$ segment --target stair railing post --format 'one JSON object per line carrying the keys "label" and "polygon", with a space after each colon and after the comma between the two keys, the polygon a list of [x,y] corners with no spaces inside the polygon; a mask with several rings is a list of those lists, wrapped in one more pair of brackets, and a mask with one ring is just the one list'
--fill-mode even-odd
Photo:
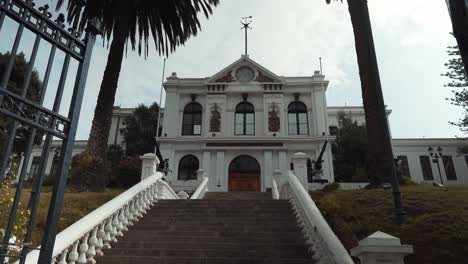
{"label": "stair railing post", "polygon": [[308,187],[307,166],[307,157],[305,153],[300,152],[293,154],[292,160],[294,168],[294,173],[296,177],[297,177],[299,181],[304,187],[307,191],[309,189]]}
{"label": "stair railing post", "polygon": [[142,165],[141,180],[143,180],[155,174],[157,170],[157,167],[160,161],[154,153],[147,153],[140,157],[142,160]]}

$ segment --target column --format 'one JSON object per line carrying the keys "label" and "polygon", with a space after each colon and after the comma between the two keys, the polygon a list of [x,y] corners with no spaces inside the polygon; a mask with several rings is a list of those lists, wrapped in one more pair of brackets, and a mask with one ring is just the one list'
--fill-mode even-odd
{"label": "column", "polygon": [[210,177],[217,180],[215,180],[216,186],[216,190],[221,191],[227,191],[227,182],[226,178],[227,178],[225,167],[225,162],[224,151],[219,151],[217,152],[216,165],[216,175],[213,176],[215,177]]}
{"label": "column", "polygon": [[[208,183],[209,186],[211,187],[215,187],[216,183],[213,181],[215,180],[213,176],[210,172],[211,166],[211,153],[208,151],[204,151],[203,154],[202,166],[201,169],[203,169],[206,176],[210,179]],[[197,179],[200,180],[202,179]]]}
{"label": "column", "polygon": [[307,157],[305,153],[299,152],[297,154],[296,152],[292,158],[292,161],[294,165],[294,173],[306,190],[308,190],[307,168]]}
{"label": "column", "polygon": [[279,170],[284,174],[282,175],[286,175],[286,173],[289,169],[289,163],[288,165],[287,155],[286,151],[280,151],[278,152],[279,168],[278,166]]}
{"label": "column", "polygon": [[272,151],[266,151],[264,152],[264,156],[265,162],[264,160],[263,178],[261,181],[261,190],[263,191],[267,189],[265,188],[271,188],[271,184],[273,171],[272,154]]}

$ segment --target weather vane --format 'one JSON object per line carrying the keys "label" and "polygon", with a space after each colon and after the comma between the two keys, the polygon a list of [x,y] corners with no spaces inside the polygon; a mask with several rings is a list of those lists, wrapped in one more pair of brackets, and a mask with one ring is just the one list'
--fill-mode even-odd
{"label": "weather vane", "polygon": [[241,23],[243,25],[241,29],[244,29],[245,31],[245,55],[247,55],[247,51],[248,35],[248,29],[253,29],[249,26],[252,22],[252,16],[247,16],[249,17],[243,17]]}

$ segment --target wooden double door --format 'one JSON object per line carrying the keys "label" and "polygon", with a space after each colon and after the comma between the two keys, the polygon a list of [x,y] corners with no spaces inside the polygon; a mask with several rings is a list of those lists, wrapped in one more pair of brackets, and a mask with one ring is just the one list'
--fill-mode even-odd
{"label": "wooden double door", "polygon": [[252,174],[233,172],[229,174],[228,190],[230,191],[237,192],[260,192],[260,175],[258,174]]}
{"label": "wooden double door", "polygon": [[248,155],[241,155],[232,160],[229,166],[228,185],[228,191],[239,192],[261,192],[261,185],[260,174],[261,176],[260,166],[256,159]]}

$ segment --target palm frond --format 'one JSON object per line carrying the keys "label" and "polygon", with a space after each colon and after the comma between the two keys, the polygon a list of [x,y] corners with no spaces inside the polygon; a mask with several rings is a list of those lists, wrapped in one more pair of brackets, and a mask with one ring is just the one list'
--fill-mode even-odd
{"label": "palm frond", "polygon": [[191,36],[195,36],[201,28],[198,14],[201,13],[207,18],[213,13],[213,8],[219,4],[219,0],[101,0],[57,0],[56,8],[59,9],[66,4],[67,12],[67,21],[72,24],[77,26],[79,31],[83,31],[86,27],[87,23],[94,20],[99,20],[102,24],[102,29],[103,35],[106,40],[110,40],[116,29],[116,25],[123,20],[128,21],[128,26],[124,32],[118,32],[125,35],[128,43],[133,50],[137,49],[139,54],[147,55],[149,51],[148,45],[151,38],[154,41],[157,52],[161,55],[167,55],[175,50],[176,46],[183,45]]}

